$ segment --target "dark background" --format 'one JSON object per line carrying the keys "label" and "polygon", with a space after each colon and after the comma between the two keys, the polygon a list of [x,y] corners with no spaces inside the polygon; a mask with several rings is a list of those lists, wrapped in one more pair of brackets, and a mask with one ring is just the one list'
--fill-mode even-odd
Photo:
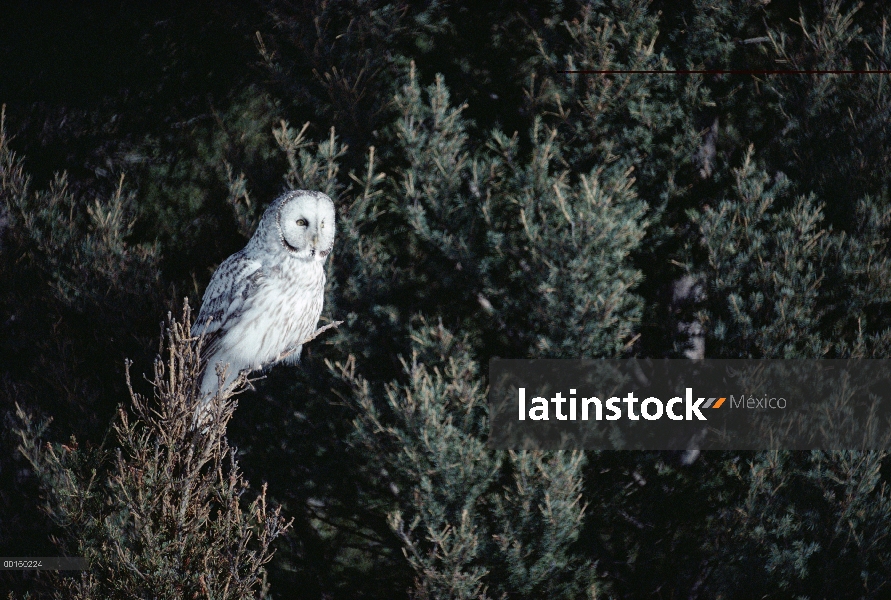
{"label": "dark background", "polygon": [[[276,368],[243,399],[228,433],[254,489],[268,481],[271,496],[296,523],[269,566],[273,598],[391,598],[422,589],[434,576],[404,559],[405,543],[386,522],[393,510],[457,523],[466,491],[428,451],[436,489],[449,498],[425,511],[412,504],[425,490],[411,471],[392,473],[399,443],[369,453],[351,383],[325,365],[353,355],[384,417],[401,423],[387,402],[387,385],[411,385],[400,358],[439,368],[466,354],[465,375],[484,388],[488,358],[682,358],[693,344],[690,325],[698,323],[708,358],[887,358],[889,349],[891,290],[887,76],[569,77],[559,71],[574,68],[776,69],[887,69],[891,54],[884,3],[760,1],[449,2],[319,1],[57,3],[10,0],[0,10],[0,94],[9,144],[32,179],[27,195],[4,189],[0,209],[0,392],[4,414],[0,478],[0,555],[54,555],[53,537],[74,536],[39,510],[47,493],[17,451],[13,402],[53,421],[47,435],[56,444],[75,436],[85,449],[100,445],[126,395],[123,360],[134,360],[134,374],[150,373],[163,318],[187,297],[195,308],[216,265],[245,244],[250,223],[279,192],[298,184],[331,185],[343,225],[330,269],[326,314],[348,324],[307,350],[300,368]],[[671,453],[590,452],[579,476],[586,519],[534,558],[554,567],[554,588],[521,586],[533,564],[496,563],[494,500],[516,483],[506,461],[483,495],[486,550],[467,564],[491,569],[485,580],[492,597],[587,596],[586,572],[597,582],[599,598],[883,597],[891,580],[889,462],[884,453],[705,453],[689,465]],[[271,132],[283,119],[298,129],[308,121],[306,164],[326,165],[321,147],[334,128],[343,150],[334,176],[299,176]],[[422,90],[442,74],[451,107],[467,103],[460,126],[444,126],[427,111],[432,91],[400,104],[413,63]],[[105,243],[88,209],[112,197],[124,176],[123,238]],[[385,179],[364,214],[358,202],[371,145]],[[565,180],[579,221],[570,232],[549,193]],[[582,192],[582,175],[609,190],[613,208],[593,210]],[[453,144],[484,167],[479,178],[458,162],[435,164]],[[413,110],[423,116],[422,139],[409,140],[400,119]],[[38,587],[34,579],[3,575],[18,594]],[[243,173],[252,203],[247,209],[231,184]],[[457,337],[446,345],[427,336],[439,324]],[[520,224],[519,208],[541,228],[528,236]],[[431,192],[408,194],[408,174]],[[35,195],[51,188],[64,171],[64,193]],[[553,153],[542,160],[548,130],[555,132]],[[391,481],[413,492],[393,498]],[[696,281],[691,291],[678,291],[685,275]],[[484,415],[464,432],[473,441]],[[501,151],[515,133],[515,149]]]}

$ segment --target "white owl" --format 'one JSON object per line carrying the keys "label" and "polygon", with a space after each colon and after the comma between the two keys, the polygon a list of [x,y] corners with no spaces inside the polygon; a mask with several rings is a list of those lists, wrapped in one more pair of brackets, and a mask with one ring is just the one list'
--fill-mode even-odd
{"label": "white owl", "polygon": [[262,369],[280,361],[297,363],[303,342],[315,331],[323,305],[325,280],[324,263],[333,246],[335,231],[335,212],[332,200],[322,192],[297,190],[288,192],[276,199],[264,213],[254,234],[244,249],[227,258],[214,273],[203,297],[201,309],[192,329],[192,336],[205,335],[203,354],[206,364],[200,386],[202,397],[196,420],[218,390],[217,364],[229,365],[224,388],[233,382],[241,372]]}

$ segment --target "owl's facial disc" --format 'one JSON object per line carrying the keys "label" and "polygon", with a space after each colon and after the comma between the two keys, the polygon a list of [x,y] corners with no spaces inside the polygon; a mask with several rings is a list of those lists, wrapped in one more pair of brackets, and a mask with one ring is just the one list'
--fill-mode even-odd
{"label": "owl's facial disc", "polygon": [[292,197],[279,208],[278,223],[281,242],[289,254],[303,260],[314,260],[323,261],[332,250],[334,233],[334,216],[333,203],[326,195],[318,193],[306,193]]}
{"label": "owl's facial disc", "polygon": [[297,254],[298,252],[299,254],[299,249],[291,245],[287,240],[283,234],[282,239],[283,244],[289,252]]}

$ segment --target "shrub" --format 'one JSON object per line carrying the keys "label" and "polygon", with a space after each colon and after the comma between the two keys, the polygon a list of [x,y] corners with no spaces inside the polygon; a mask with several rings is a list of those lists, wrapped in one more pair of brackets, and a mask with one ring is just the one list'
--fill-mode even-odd
{"label": "shrub", "polygon": [[91,567],[77,577],[50,576],[53,598],[267,598],[264,566],[272,557],[271,543],[288,529],[278,510],[268,508],[265,485],[252,503],[244,508],[242,497],[249,488],[238,467],[234,449],[229,446],[224,433],[237,403],[233,396],[244,383],[243,377],[221,392],[221,400],[214,405],[212,423],[202,432],[192,426],[199,398],[200,343],[190,336],[190,313],[187,303],[180,321],[169,320],[165,344],[154,364],[154,398],[145,398],[130,388],[133,416],[122,406],[104,444],[81,448],[73,436],[68,444],[47,444],[40,441],[48,423],[39,424],[18,407],[20,447],[40,480],[45,496],[45,511],[62,533],[57,540],[60,553],[86,557]]}

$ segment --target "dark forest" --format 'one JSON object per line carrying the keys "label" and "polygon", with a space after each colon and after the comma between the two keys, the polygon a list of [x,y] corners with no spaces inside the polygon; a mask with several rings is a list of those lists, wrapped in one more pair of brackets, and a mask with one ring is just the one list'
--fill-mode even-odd
{"label": "dark forest", "polygon": [[[847,1],[717,0],[466,1],[308,0],[81,3],[7,0],[0,10],[0,442],[0,556],[84,556],[89,571],[0,572],[10,598],[530,599],[891,598],[891,456],[881,451],[660,452],[654,451],[500,451],[488,447],[488,361],[493,358],[888,358],[891,354],[891,37],[891,3]],[[320,190],[335,200],[337,229],[320,325],[343,320],[305,346],[300,363],[259,373],[218,415],[212,432],[198,440],[188,426],[200,361],[188,329],[215,268],[246,244],[269,202],[288,189]],[[603,73],[624,70],[704,73]]]}

